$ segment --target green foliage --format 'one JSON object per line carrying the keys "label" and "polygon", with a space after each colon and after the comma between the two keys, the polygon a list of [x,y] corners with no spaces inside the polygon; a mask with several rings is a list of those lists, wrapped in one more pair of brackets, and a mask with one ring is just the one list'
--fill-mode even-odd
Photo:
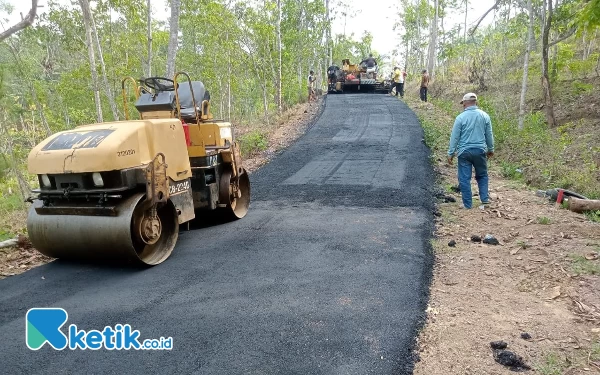
{"label": "green foliage", "polygon": [[544,361],[541,365],[536,366],[536,370],[543,375],[561,375],[566,368],[568,364],[560,357],[554,353],[550,353],[545,356]]}
{"label": "green foliage", "polygon": [[520,172],[519,167],[511,163],[504,161],[500,161],[501,173],[503,177],[508,178],[514,180],[520,180],[522,177],[522,173]]}
{"label": "green foliage", "polygon": [[421,117],[420,120],[424,130],[424,137],[426,145],[433,151],[440,151],[447,147],[447,143],[449,139],[450,133],[449,131],[443,131],[445,130],[434,122],[426,118]]}
{"label": "green foliage", "polygon": [[600,210],[596,210],[598,211],[588,211],[584,213],[587,219],[593,222],[600,223]]}
{"label": "green foliage", "polygon": [[253,130],[237,138],[240,144],[240,149],[243,156],[251,156],[259,152],[266,150],[268,146],[268,142],[266,134],[262,131],[258,130]]}
{"label": "green foliage", "polygon": [[576,95],[589,92],[593,90],[595,85],[587,83],[584,83],[580,81],[575,81],[572,83],[574,94],[576,94]]}
{"label": "green foliage", "polygon": [[14,235],[11,233],[2,229],[0,229],[0,241],[3,241],[14,238]]}
{"label": "green foliage", "polygon": [[[0,185],[8,179],[8,163],[13,157],[19,171],[27,177],[25,162],[30,149],[51,133],[95,122],[96,114],[82,12],[77,4],[51,1],[38,14],[39,21],[0,43],[0,155]],[[215,0],[181,0],[179,47],[176,60],[176,71],[185,71],[195,80],[202,80],[211,95],[213,116],[237,123],[256,123],[258,119],[270,119],[278,109],[279,53],[276,26],[278,11],[275,1],[256,2]],[[143,0],[95,1],[92,11],[106,69],[106,76],[111,93],[100,91],[104,121],[113,121],[113,113],[109,106],[109,96],[117,102],[119,118],[125,117],[121,96],[121,78],[128,76],[139,79],[149,75],[164,76],[169,36],[168,25],[156,18],[151,24],[152,60],[148,65],[146,24],[147,2]],[[306,80],[309,70],[316,71],[319,85],[325,86],[327,44],[323,37],[328,26],[323,0],[281,0],[281,34],[282,108],[288,108],[307,99]],[[336,54],[345,58],[358,56],[371,50],[372,36],[367,34],[357,41],[347,38],[336,46]],[[246,154],[266,148],[263,127],[242,137]],[[0,209],[6,210],[21,206],[11,196],[2,198]],[[0,20],[14,9],[5,2],[0,0]],[[133,91],[129,90],[129,111],[134,119],[138,117],[133,105]],[[95,50],[100,74],[99,53]],[[9,139],[13,150],[8,150]]]}
{"label": "green foliage", "polygon": [[600,275],[600,266],[597,260],[589,260],[585,257],[580,255],[574,255],[570,255],[572,265],[572,271],[578,275]]}
{"label": "green foliage", "polygon": [[[480,107],[490,114],[492,121],[497,153],[500,162],[501,172],[504,177],[515,179],[520,179],[533,186],[540,188],[561,188],[574,190],[591,198],[600,196],[600,184],[597,179],[598,173],[598,167],[589,151],[583,149],[575,142],[571,133],[575,125],[568,123],[556,129],[550,129],[546,124],[543,112],[526,113],[523,131],[516,130],[518,119],[514,111],[508,111],[489,101],[488,95],[483,95],[480,101]],[[564,151],[568,149],[583,159],[576,163],[569,162],[572,158]],[[517,172],[518,168],[522,173]]]}
{"label": "green foliage", "polygon": [[551,219],[547,217],[543,216],[544,217],[538,217],[537,220],[538,223],[544,225],[549,225],[551,223]]}
{"label": "green foliage", "polygon": [[590,30],[594,29],[600,25],[600,0],[592,0],[585,2],[585,4],[583,11],[579,13],[577,19],[578,23],[582,25],[586,29]]}

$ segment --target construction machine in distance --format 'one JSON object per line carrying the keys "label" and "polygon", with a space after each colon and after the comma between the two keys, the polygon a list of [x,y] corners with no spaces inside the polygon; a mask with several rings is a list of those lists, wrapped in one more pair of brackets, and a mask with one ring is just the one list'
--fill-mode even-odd
{"label": "construction machine in distance", "polygon": [[372,68],[367,68],[366,64],[351,64],[349,59],[342,60],[342,69],[335,65],[329,67],[327,72],[328,76],[328,93],[362,92],[381,93],[388,93],[391,86],[390,81],[385,79],[380,75],[378,75],[378,67]]}
{"label": "construction machine in distance", "polygon": [[[250,181],[242,163],[239,146],[234,140],[231,123],[213,119],[210,110],[210,95],[201,81],[192,81],[187,73],[177,73],[173,78],[151,77],[138,82],[130,76],[122,80],[125,120],[84,125],[52,135],[32,149],[28,158],[28,171],[38,176],[40,187],[32,198],[27,220],[28,235],[34,247],[41,253],[50,257],[74,260],[113,261],[157,266],[171,255],[178,238],[180,224],[187,223],[199,216],[210,218],[220,216],[233,220],[245,217],[250,205]],[[133,82],[139,119],[130,120],[127,88],[127,82]],[[188,82],[178,85],[178,76],[185,76]]]}

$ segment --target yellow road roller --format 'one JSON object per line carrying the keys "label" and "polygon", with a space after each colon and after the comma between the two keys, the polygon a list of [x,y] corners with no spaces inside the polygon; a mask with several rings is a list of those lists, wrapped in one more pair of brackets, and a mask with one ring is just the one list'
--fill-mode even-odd
{"label": "yellow road roller", "polygon": [[[129,76],[122,80],[122,90],[126,120],[86,125],[52,135],[32,149],[28,157],[29,172],[38,176],[40,188],[34,191],[27,219],[28,235],[35,248],[44,255],[56,258],[87,261],[130,262],[152,265],[160,264],[170,256],[176,244],[180,224],[188,223],[197,217],[240,219],[246,215],[250,202],[250,181],[242,163],[239,146],[234,140],[231,123],[213,119],[210,110],[210,95],[201,81],[192,81],[188,74],[181,72],[171,78],[153,77],[137,81]],[[134,97],[138,114],[134,120],[130,118],[128,97]],[[178,77],[186,77],[185,83],[179,84]]]}

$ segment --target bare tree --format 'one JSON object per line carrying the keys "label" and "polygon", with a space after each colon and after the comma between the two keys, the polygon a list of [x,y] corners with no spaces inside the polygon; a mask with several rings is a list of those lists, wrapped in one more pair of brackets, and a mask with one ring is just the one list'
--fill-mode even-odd
{"label": "bare tree", "polygon": [[554,127],[556,126],[556,121],[554,113],[554,109],[550,82],[548,72],[548,62],[549,58],[548,54],[549,50],[549,39],[550,29],[552,24],[553,8],[552,0],[543,0],[542,23],[542,75],[541,79],[542,83],[542,88],[545,101],[545,108],[546,120],[549,126]]}
{"label": "bare tree", "polygon": [[111,109],[113,117],[113,120],[118,121],[119,117],[116,104],[113,95],[108,79],[106,71],[106,67],[103,56],[103,53],[95,22],[93,15],[90,10],[91,25],[96,49],[98,53],[98,57],[100,64],[102,73],[103,87]]}
{"label": "bare tree", "polygon": [[17,181],[22,198],[24,199],[28,198],[31,192],[31,189],[25,178],[19,170],[16,156],[14,150],[12,137],[6,126],[8,123],[8,117],[5,110],[3,112],[3,121],[0,125],[0,129],[4,134],[6,138],[6,143],[7,151],[10,156],[10,168],[14,175]]}
{"label": "bare tree", "polygon": [[82,9],[83,20],[86,33],[86,44],[88,52],[92,82],[92,86],[96,108],[97,118],[97,122],[103,122],[103,116],[102,111],[98,78],[98,74],[96,68],[96,61],[92,38],[92,19],[90,7],[88,0],[79,0],[79,3]]}
{"label": "bare tree", "polygon": [[281,0],[277,0],[277,34],[278,56],[278,64],[277,87],[277,96],[276,101],[277,99],[278,112],[281,113],[283,108],[282,107],[282,49],[281,26],[282,11],[281,8]]}
{"label": "bare tree", "polygon": [[468,9],[469,1],[467,0],[465,0],[465,10],[464,27],[464,43],[466,43],[467,39],[467,25]]}
{"label": "bare tree", "polygon": [[179,17],[181,4],[180,0],[171,0],[170,34],[168,48],[167,62],[166,69],[166,77],[169,78],[173,77],[175,73],[175,64],[178,45]]}
{"label": "bare tree", "polygon": [[529,19],[527,43],[524,59],[523,75],[522,80],[522,86],[520,100],[519,120],[518,127],[519,130],[522,130],[524,126],[525,106],[525,101],[527,89],[528,79],[528,71],[530,54],[532,49],[533,44],[534,32],[534,15],[533,11],[532,0],[527,0],[527,8]]}
{"label": "bare tree", "polygon": [[331,66],[333,63],[332,53],[333,53],[332,43],[331,30],[330,7],[330,0],[325,0],[326,10],[327,33],[326,44],[327,42],[328,58],[328,66]]}
{"label": "bare tree", "polygon": [[0,33],[0,42],[7,38],[13,34],[20,31],[24,29],[32,24],[37,14],[38,0],[32,0],[32,6],[30,10],[26,16],[19,22],[13,26],[4,31]]}
{"label": "bare tree", "polygon": [[147,0],[147,48],[148,52],[147,65],[147,75],[149,78],[152,74],[152,32],[151,24],[152,20],[152,15],[151,0]]}
{"label": "bare tree", "polygon": [[431,30],[429,43],[428,54],[428,72],[433,78],[435,64],[438,33],[439,6],[438,0],[433,0],[435,9],[433,22],[431,24]]}

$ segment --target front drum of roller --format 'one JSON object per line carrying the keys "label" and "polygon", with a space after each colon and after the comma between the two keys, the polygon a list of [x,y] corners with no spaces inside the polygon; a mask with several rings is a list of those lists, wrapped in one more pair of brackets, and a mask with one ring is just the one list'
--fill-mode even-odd
{"label": "front drum of roller", "polygon": [[134,224],[136,216],[143,215],[144,194],[136,194],[124,200],[117,207],[117,216],[50,215],[41,215],[36,212],[35,205],[41,205],[41,201],[36,201],[30,208],[27,221],[28,234],[33,246],[41,253],[52,258],[89,262],[116,263],[135,263],[147,265],[157,265],[166,260],[172,252],[177,241],[179,225],[175,209],[170,201],[165,205],[157,210],[162,228],[160,237],[156,243],[149,245],[143,242],[137,232]]}

